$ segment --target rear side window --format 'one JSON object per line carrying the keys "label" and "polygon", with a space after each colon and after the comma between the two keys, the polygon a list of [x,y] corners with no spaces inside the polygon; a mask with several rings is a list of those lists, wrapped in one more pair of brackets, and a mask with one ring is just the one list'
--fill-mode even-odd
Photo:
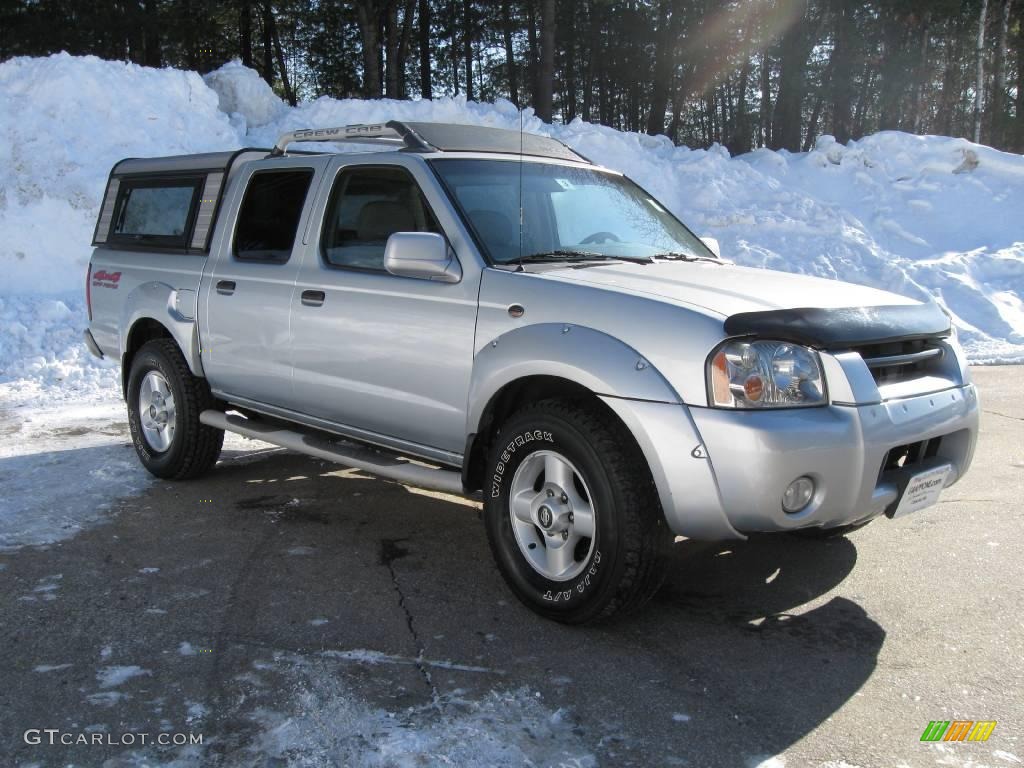
{"label": "rear side window", "polygon": [[238,260],[284,263],[290,258],[303,208],[313,175],[313,169],[291,169],[275,171],[260,171],[252,175],[239,212],[234,241],[234,253]]}
{"label": "rear side window", "polygon": [[118,192],[118,201],[111,236],[112,240],[160,247],[179,248],[185,247],[193,218],[201,182],[200,178],[181,178],[177,179],[125,179],[121,181]]}
{"label": "rear side window", "polygon": [[325,216],[321,244],[324,261],[331,266],[365,270],[384,271],[384,253],[388,237],[397,232],[442,232],[416,181],[405,169],[398,167],[356,167],[342,172],[335,182]]}

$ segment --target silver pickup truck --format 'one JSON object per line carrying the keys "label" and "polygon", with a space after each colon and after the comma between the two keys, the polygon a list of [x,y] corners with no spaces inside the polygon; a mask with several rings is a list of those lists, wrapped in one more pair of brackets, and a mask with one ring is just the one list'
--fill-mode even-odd
{"label": "silver pickup truck", "polygon": [[[394,122],[288,133],[271,149],[121,161],[112,169],[97,224],[87,286],[90,325],[84,337],[93,354],[120,360],[133,441],[143,465],[161,479],[194,478],[215,466],[226,430],[362,469],[398,482],[482,499],[490,546],[508,586],[525,604],[549,618],[577,624],[640,606],[660,584],[664,545],[675,535],[708,540],[740,539],[757,531],[839,536],[884,515],[892,518],[927,507],[968,469],[977,437],[978,399],[948,317],[938,306],[847,283],[730,265],[638,185],[550,138],[482,127]],[[368,153],[287,151],[292,142],[356,142],[381,145]]]}

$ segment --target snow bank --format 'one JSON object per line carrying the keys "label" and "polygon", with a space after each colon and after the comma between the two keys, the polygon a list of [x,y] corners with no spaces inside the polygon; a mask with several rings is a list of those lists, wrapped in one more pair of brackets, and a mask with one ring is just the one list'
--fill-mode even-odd
{"label": "snow bank", "polygon": [[281,116],[287,109],[283,102],[275,95],[272,89],[256,71],[245,66],[237,59],[204,76],[205,83],[217,94],[220,110],[231,116],[233,127],[244,135],[248,127],[256,127],[264,125]]}
{"label": "snow bank", "polygon": [[87,323],[84,297],[77,293],[64,293],[51,296],[23,295],[0,296],[0,406],[9,407],[37,403],[50,407],[73,401],[89,401],[96,402],[115,400],[120,396],[120,375],[118,365],[113,361],[96,359],[83,347],[81,330]]}
{"label": "snow bank", "polygon": [[218,109],[218,97],[196,73],[154,69],[94,58],[59,54],[44,58],[16,58],[0,64],[0,232],[0,269],[5,277],[4,293],[59,292],[82,289],[95,221],[110,167],[127,156],[151,156],[225,149],[237,146],[240,140],[227,115]]}
{"label": "snow bank", "polygon": [[[702,151],[673,146],[666,138],[624,133],[577,120],[565,126],[545,125],[527,109],[522,115],[507,101],[479,105],[457,98],[410,102],[319,99],[289,109],[256,74],[235,61],[208,75],[61,55],[38,59],[20,58],[0,64],[0,268],[2,274],[0,316],[0,398],[16,383],[19,393],[78,380],[80,393],[99,393],[110,376],[80,354],[73,332],[85,325],[80,292],[96,213],[110,166],[121,157],[163,155],[272,144],[280,133],[294,128],[401,119],[471,123],[530,131],[555,136],[600,163],[626,171],[699,232],[719,238],[725,255],[741,263],[831,277],[938,300],[953,313],[969,356],[977,362],[1024,360],[1024,158],[956,139],[883,132],[843,146],[824,136],[810,153],[759,151],[733,159],[721,146]],[[55,295],[72,315],[47,321],[53,339],[40,339],[39,316],[52,316]]]}

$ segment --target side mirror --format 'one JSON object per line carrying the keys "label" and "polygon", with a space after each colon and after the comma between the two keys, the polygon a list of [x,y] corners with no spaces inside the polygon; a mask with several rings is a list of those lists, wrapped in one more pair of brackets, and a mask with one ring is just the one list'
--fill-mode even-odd
{"label": "side mirror", "polygon": [[392,275],[451,283],[458,283],[462,277],[462,270],[458,261],[450,251],[446,240],[441,234],[418,232],[399,232],[391,235],[387,240],[384,256],[384,267]]}
{"label": "side mirror", "polygon": [[703,236],[700,238],[703,243],[716,257],[721,258],[721,250],[719,242],[716,238],[708,236]]}

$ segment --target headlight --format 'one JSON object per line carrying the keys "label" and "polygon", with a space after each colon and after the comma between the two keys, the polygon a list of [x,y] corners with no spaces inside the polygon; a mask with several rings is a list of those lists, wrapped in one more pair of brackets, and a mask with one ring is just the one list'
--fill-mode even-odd
{"label": "headlight", "polygon": [[713,407],[752,409],[813,406],[826,404],[825,383],[818,354],[809,348],[781,341],[751,341],[738,340],[727,342],[717,349],[707,361],[708,402]]}

